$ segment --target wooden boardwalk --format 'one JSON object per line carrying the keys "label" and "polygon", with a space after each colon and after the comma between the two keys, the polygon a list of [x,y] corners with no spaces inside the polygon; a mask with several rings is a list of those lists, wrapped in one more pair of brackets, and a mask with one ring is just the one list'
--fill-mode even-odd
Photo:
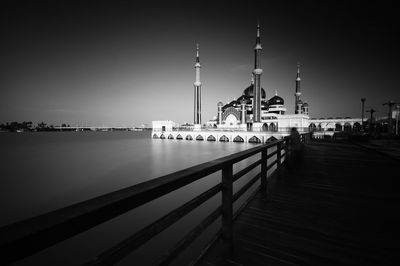
{"label": "wooden boardwalk", "polygon": [[224,256],[221,242],[216,242],[196,264],[201,265],[398,265],[400,258],[400,173],[400,162],[382,155],[350,143],[330,143],[312,142],[306,146],[303,162],[295,167],[283,170],[280,175],[269,182],[269,191],[266,198],[258,194],[234,223],[234,249],[232,254]]}

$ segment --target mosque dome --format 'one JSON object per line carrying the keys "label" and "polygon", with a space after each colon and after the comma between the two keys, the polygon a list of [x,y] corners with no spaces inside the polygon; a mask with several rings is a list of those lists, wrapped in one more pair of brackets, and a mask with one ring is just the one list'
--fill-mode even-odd
{"label": "mosque dome", "polygon": [[[254,96],[253,91],[253,84],[252,84],[244,90],[243,95],[245,95],[247,97],[252,97]],[[262,87],[261,89],[261,98],[265,98],[266,96],[265,90]]]}
{"label": "mosque dome", "polygon": [[282,98],[279,96],[276,95],[274,96],[270,99],[269,100],[269,105],[284,105],[284,102],[283,98]]}

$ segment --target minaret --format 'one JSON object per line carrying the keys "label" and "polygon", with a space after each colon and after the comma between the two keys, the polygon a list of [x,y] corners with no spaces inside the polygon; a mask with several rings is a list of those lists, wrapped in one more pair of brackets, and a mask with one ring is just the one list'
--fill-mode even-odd
{"label": "minaret", "polygon": [[201,67],[199,57],[199,46],[197,43],[196,49],[196,53],[195,72],[194,93],[194,124],[196,125],[200,125],[201,127],[201,90],[200,73],[200,69]]}
{"label": "minaret", "polygon": [[262,49],[260,37],[260,27],[258,23],[257,28],[257,33],[256,44],[254,49],[255,55],[255,61],[253,73],[254,77],[253,94],[254,95],[253,102],[253,123],[257,123],[261,122],[261,83],[260,81],[261,75],[263,71],[261,68],[261,51]]}
{"label": "minaret", "polygon": [[295,114],[300,114],[301,112],[301,106],[299,106],[301,93],[300,88],[300,80],[301,82],[300,75],[300,65],[298,62],[297,67],[297,71],[296,84],[295,101]]}
{"label": "minaret", "polygon": [[220,103],[219,101],[217,105],[218,109],[218,114],[217,123],[218,125],[222,125],[222,108],[224,104],[220,101]]}

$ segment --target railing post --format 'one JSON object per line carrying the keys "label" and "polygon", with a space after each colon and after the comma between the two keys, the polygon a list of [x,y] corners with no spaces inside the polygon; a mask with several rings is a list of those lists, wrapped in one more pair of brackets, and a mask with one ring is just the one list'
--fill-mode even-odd
{"label": "railing post", "polygon": [[261,156],[261,193],[264,195],[268,194],[267,193],[267,149],[266,147],[263,151],[262,149]]}
{"label": "railing post", "polygon": [[285,166],[288,166],[290,163],[290,161],[291,157],[290,159],[291,154],[290,147],[290,139],[288,138],[286,138],[284,142],[285,142]]}
{"label": "railing post", "polygon": [[281,166],[281,143],[280,141],[277,145],[277,168],[280,168]]}
{"label": "railing post", "polygon": [[230,255],[233,250],[233,232],[232,228],[233,222],[233,165],[229,164],[222,168],[222,226],[222,238],[224,247],[224,251],[225,255]]}

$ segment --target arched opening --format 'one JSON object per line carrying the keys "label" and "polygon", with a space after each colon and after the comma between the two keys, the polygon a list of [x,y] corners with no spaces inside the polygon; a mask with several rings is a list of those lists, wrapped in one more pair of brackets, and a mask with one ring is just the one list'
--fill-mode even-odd
{"label": "arched opening", "polygon": [[261,143],[261,140],[255,136],[254,136],[249,139],[249,143]]}
{"label": "arched opening", "polygon": [[240,122],[240,112],[237,110],[232,106],[231,106],[226,109],[225,110],[222,115],[222,119],[225,123],[225,126],[228,127],[236,127]]}
{"label": "arched opening", "polygon": [[309,126],[309,129],[311,132],[316,131],[316,127],[317,128],[315,124],[313,123],[312,122]]}
{"label": "arched opening", "polygon": [[196,140],[201,141],[205,140],[204,139],[201,135],[198,135],[196,138]]}
{"label": "arched opening", "polygon": [[212,135],[210,135],[207,139],[207,141],[216,141],[216,138]]}
{"label": "arched opening", "polygon": [[329,122],[325,124],[325,130],[328,131],[335,131],[335,124],[331,122]]}
{"label": "arched opening", "polygon": [[356,132],[360,132],[361,130],[361,124],[357,122],[356,121],[353,125],[353,131]]}
{"label": "arched opening", "polygon": [[164,134],[161,134],[160,137],[160,139],[165,139],[165,138]]}
{"label": "arched opening", "polygon": [[238,136],[236,136],[233,141],[234,142],[244,142],[244,139],[242,137]]}
{"label": "arched opening", "polygon": [[176,138],[178,140],[182,140],[183,138],[179,133]]}
{"label": "arched opening", "polygon": [[219,141],[225,142],[229,142],[229,138],[224,135],[220,137]]}
{"label": "arched opening", "polygon": [[262,127],[262,131],[268,131],[268,124],[266,123],[264,123]]}
{"label": "arched opening", "polygon": [[157,134],[153,134],[153,138],[156,139],[158,138]]}
{"label": "arched opening", "polygon": [[271,123],[269,126],[269,131],[271,132],[275,132],[276,131],[276,127],[274,123]]}
{"label": "arched opening", "polygon": [[343,129],[342,130],[342,125],[340,123],[336,123],[335,126],[335,131],[342,131]]}
{"label": "arched opening", "polygon": [[272,136],[266,140],[268,141],[266,142],[272,142],[277,140],[278,139],[273,136]]}
{"label": "arched opening", "polygon": [[225,123],[226,127],[227,126],[233,127],[239,124],[240,122],[236,116],[237,115],[232,114],[228,114],[230,115],[226,116]]}
{"label": "arched opening", "polygon": [[174,139],[173,135],[171,134],[169,134],[168,139]]}
{"label": "arched opening", "polygon": [[350,123],[346,122],[344,125],[343,131],[344,130],[346,132],[351,132],[352,131],[352,127]]}
{"label": "arched opening", "polygon": [[322,126],[320,122],[317,127],[317,131],[322,131]]}
{"label": "arched opening", "polygon": [[252,123],[247,123],[247,129],[248,131],[252,131]]}
{"label": "arched opening", "polygon": [[187,135],[186,138],[186,140],[193,140],[192,136],[191,135]]}

